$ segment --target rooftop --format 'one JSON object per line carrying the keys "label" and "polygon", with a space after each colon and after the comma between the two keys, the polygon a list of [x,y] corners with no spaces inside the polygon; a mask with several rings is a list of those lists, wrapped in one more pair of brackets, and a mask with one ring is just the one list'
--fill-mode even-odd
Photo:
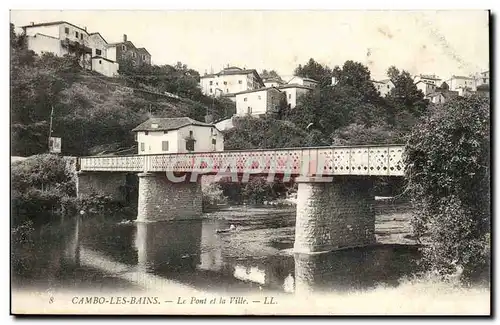
{"label": "rooftop", "polygon": [[390,80],[392,79],[385,79],[381,80],[372,80],[372,82],[381,83],[385,84],[392,81]]}
{"label": "rooftop", "polygon": [[454,79],[462,79],[473,80],[473,78],[471,77],[464,76],[460,76],[452,75],[453,76],[450,78]]}
{"label": "rooftop", "polygon": [[267,91],[273,89],[279,91],[279,89],[275,87],[264,87],[266,88],[261,88],[250,90],[243,91],[236,93],[233,94],[234,96],[242,94],[257,92],[263,91]]}
{"label": "rooftop", "polygon": [[302,80],[312,82],[317,83],[319,82],[315,80],[310,78],[298,76],[294,76],[287,82],[289,82],[295,78],[301,78]]}
{"label": "rooftop", "polygon": [[33,24],[22,26],[20,27],[24,29],[27,28],[37,27],[50,26],[63,24],[67,24],[86,32],[88,35],[88,33],[85,28],[80,27],[66,21],[56,21],[52,22],[47,22],[43,23]]}
{"label": "rooftop", "polygon": [[436,80],[440,80],[442,78],[437,77],[439,76],[433,75],[429,75],[421,74],[416,77],[418,77],[428,79]]}
{"label": "rooftop", "polygon": [[[185,126],[193,125],[197,126],[216,127],[212,124],[206,123],[194,120],[188,117],[181,117],[177,118],[151,118],[146,121],[142,123],[132,130],[133,132],[146,131],[161,131],[176,130],[181,128]],[[152,127],[155,123],[158,127]]]}
{"label": "rooftop", "polygon": [[311,90],[315,89],[312,87],[306,86],[299,84],[288,84],[281,86],[277,89],[282,89],[295,88],[299,88],[304,89]]}

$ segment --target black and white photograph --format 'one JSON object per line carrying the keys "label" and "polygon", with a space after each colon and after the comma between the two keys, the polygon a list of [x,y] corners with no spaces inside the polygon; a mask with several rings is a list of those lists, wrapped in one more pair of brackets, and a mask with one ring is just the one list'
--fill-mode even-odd
{"label": "black and white photograph", "polygon": [[166,10],[10,10],[9,54],[10,194],[10,315],[138,315],[419,316],[492,315],[491,258],[492,245],[490,56],[492,13],[488,10]]}

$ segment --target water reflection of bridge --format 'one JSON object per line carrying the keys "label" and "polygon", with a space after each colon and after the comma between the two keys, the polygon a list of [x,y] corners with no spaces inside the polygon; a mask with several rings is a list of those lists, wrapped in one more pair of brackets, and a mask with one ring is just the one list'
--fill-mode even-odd
{"label": "water reflection of bridge", "polygon": [[259,289],[291,292],[328,291],[363,289],[382,283],[395,285],[400,277],[414,270],[412,262],[415,253],[406,247],[386,245],[352,249],[317,255],[301,254],[272,256],[258,259],[249,258],[239,259],[231,258],[221,243],[222,239],[215,232],[214,224],[197,220],[187,222],[137,223],[120,226],[90,220],[75,222],[73,234],[66,242],[64,250],[66,263],[71,262],[77,267],[89,267],[108,274],[124,278],[146,288],[162,291],[168,290],[174,281],[181,286],[218,291],[227,291],[233,289]]}

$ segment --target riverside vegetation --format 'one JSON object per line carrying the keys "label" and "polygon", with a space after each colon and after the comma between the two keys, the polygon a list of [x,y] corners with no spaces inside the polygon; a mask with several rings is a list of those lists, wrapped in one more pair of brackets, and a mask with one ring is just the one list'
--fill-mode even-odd
{"label": "riverside vegetation", "polygon": [[[312,59],[296,68],[295,74],[320,81],[319,87],[300,99],[296,108],[291,110],[282,104],[279,113],[261,118],[243,117],[233,119],[235,127],[225,133],[225,150],[330,145],[407,143],[407,182],[397,187],[400,194],[409,196],[416,208],[413,224],[416,233],[424,243],[424,261],[429,269],[444,277],[461,268],[461,279],[466,282],[472,281],[488,267],[490,258],[489,243],[490,234],[489,139],[489,99],[476,96],[453,99],[443,105],[433,105],[428,103],[408,72],[391,66],[386,73],[396,86],[387,97],[381,97],[372,84],[369,69],[361,63],[349,61],[333,69]],[[76,214],[80,209],[97,213],[119,208],[106,197],[97,197],[84,201],[75,198],[74,182],[63,159],[56,156],[43,154],[46,150],[50,111],[54,108],[53,136],[63,136],[63,151],[65,155],[78,156],[97,153],[104,150],[133,147],[135,143],[130,130],[149,116],[162,117],[188,116],[202,121],[207,113],[217,120],[232,116],[235,112],[234,103],[204,96],[198,87],[200,74],[183,64],[156,66],[134,66],[124,63],[120,68],[120,77],[109,78],[81,69],[75,56],[58,57],[48,54],[38,56],[26,49],[24,36],[15,34],[11,24],[11,155],[34,157],[12,165],[12,213],[13,241],[29,242],[30,228],[51,221],[55,216]],[[293,184],[267,183],[264,178],[254,177],[246,184],[233,184],[223,180],[204,189],[204,206],[213,206],[228,201],[232,203],[257,203],[284,196],[295,189]],[[166,92],[177,94],[180,99],[160,95]],[[330,82],[333,76],[337,82],[334,86]]]}

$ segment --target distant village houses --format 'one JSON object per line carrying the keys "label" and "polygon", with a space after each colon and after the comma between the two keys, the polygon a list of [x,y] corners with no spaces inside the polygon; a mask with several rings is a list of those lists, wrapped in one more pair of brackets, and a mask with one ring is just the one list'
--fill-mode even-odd
{"label": "distant village houses", "polygon": [[219,97],[222,95],[233,94],[245,91],[253,90],[261,88],[264,88],[264,84],[256,69],[242,69],[234,66],[232,67],[227,67],[218,73],[201,76],[200,83],[202,93],[208,96]]}
{"label": "distant village houses", "polygon": [[269,87],[235,93],[236,101],[236,109],[237,115],[262,115],[272,113],[278,113],[280,103],[285,94],[275,87]]}
{"label": "distant village houses", "polygon": [[377,80],[372,80],[372,82],[376,89],[379,91],[380,95],[380,96],[385,97],[389,94],[391,93],[392,89],[394,89],[395,86],[391,79],[383,79],[385,80],[375,81]]}
{"label": "distant village houses", "polygon": [[89,33],[86,27],[82,28],[65,21],[54,21],[56,22],[38,23],[39,24],[32,23],[26,26],[22,26],[23,31],[26,36],[28,49],[33,50],[36,54],[41,55],[45,53],[52,53],[57,56],[62,56],[71,54],[80,56],[80,64],[83,68],[95,71],[106,76],[111,77],[118,75],[119,64],[125,57],[129,56],[136,62],[151,64],[151,56],[145,48],[136,48],[132,43],[127,40],[125,34],[123,42],[117,43],[108,43],[102,35],[98,32]]}

